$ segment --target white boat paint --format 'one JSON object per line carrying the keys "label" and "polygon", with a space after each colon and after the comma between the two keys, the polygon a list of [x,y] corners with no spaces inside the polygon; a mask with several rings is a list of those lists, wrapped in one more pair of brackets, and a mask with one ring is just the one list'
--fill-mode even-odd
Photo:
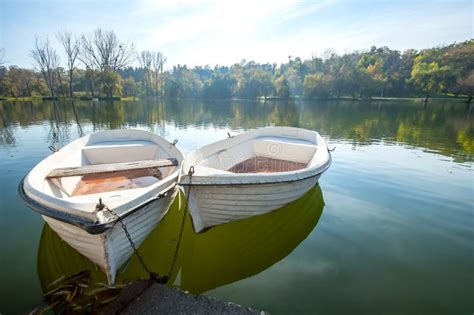
{"label": "white boat paint", "polygon": [[[107,275],[109,284],[114,284],[117,270],[129,259],[133,252],[120,223],[116,223],[116,217],[105,211],[98,211],[96,208],[100,198],[103,204],[121,216],[135,244],[139,246],[167,212],[177,193],[176,186],[183,155],[176,147],[157,135],[143,130],[126,129],[102,131],[77,139],[45,159],[35,166],[25,178],[21,187],[27,203],[34,208],[43,207],[47,210],[41,212],[44,219],[59,236],[70,245],[99,266]],[[73,196],[73,192],[82,176],[65,177],[56,182],[45,177],[52,171],[58,168],[150,160],[171,159],[177,159],[178,166],[158,168],[162,175],[161,179],[143,187],[91,193]],[[91,234],[76,223],[82,220],[100,225],[111,223],[111,227],[98,234]],[[68,221],[71,217],[79,218],[74,221]],[[131,209],[135,209],[132,214]]]}
{"label": "white boat paint", "polygon": [[[192,217],[195,230],[199,232],[209,227],[265,213],[280,208],[302,196],[317,183],[320,176],[330,166],[331,157],[324,139],[316,132],[299,128],[285,127],[268,127],[254,130],[216,142],[200,148],[190,153],[183,164],[179,181],[187,194],[190,188],[188,208]],[[259,157],[304,164],[302,169],[264,173],[258,172],[236,173],[229,171],[235,166],[254,157]],[[189,177],[188,172],[192,166],[195,172]]]}

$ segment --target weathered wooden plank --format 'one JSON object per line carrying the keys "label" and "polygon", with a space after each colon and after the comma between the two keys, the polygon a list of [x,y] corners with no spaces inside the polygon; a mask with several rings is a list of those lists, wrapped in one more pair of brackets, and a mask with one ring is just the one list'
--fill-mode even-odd
{"label": "weathered wooden plank", "polygon": [[260,156],[256,156],[235,165],[226,171],[236,173],[264,173],[285,172],[294,171],[302,169],[307,167],[307,164],[296,162],[278,159]]}
{"label": "weathered wooden plank", "polygon": [[161,167],[168,167],[177,166],[178,164],[177,159],[169,158],[171,159],[153,160],[146,160],[129,162],[119,163],[106,164],[88,165],[76,167],[57,168],[52,170],[45,178],[58,178],[65,177],[80,176],[94,174],[101,174],[114,173],[124,171],[145,169]]}

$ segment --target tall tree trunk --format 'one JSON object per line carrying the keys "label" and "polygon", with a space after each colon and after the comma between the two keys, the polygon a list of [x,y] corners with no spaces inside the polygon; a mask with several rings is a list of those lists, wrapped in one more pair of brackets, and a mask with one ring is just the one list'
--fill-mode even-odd
{"label": "tall tree trunk", "polygon": [[64,87],[62,83],[61,75],[59,70],[57,70],[57,74],[59,83],[60,84],[61,94],[64,96],[66,96],[64,89]]}
{"label": "tall tree trunk", "polygon": [[44,72],[43,76],[45,80],[47,86],[51,97],[55,97],[54,84],[52,77],[50,68],[49,70],[43,71]]}
{"label": "tall tree trunk", "polygon": [[154,81],[155,86],[154,89],[154,93],[155,97],[158,97],[160,92],[159,91],[160,89],[159,74],[157,71],[154,71],[154,79],[155,83]]}
{"label": "tall tree trunk", "polygon": [[428,92],[425,97],[424,104],[426,106],[429,99],[430,95]]}
{"label": "tall tree trunk", "polygon": [[162,99],[164,95],[163,85],[164,81],[163,72],[163,66],[159,67],[161,68],[160,71],[161,71],[160,80],[160,86],[161,84],[160,92]]}
{"label": "tall tree trunk", "polygon": [[93,99],[95,95],[94,94],[94,83],[92,79],[89,79],[89,86],[91,94],[91,96]]}
{"label": "tall tree trunk", "polygon": [[32,95],[32,93],[30,84],[28,81],[25,83],[28,95],[30,98]]}
{"label": "tall tree trunk", "polygon": [[427,104],[428,106],[428,101],[430,97],[430,93],[426,93],[425,102],[424,108],[426,108]]}
{"label": "tall tree trunk", "polygon": [[149,69],[146,69],[145,78],[145,86],[146,96],[148,99],[150,92],[150,80]]}
{"label": "tall tree trunk", "polygon": [[72,68],[69,72],[69,85],[70,97],[73,98],[73,70]]}

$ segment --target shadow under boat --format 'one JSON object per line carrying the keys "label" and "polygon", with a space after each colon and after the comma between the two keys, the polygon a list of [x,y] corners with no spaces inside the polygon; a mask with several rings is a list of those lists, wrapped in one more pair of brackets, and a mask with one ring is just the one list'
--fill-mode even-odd
{"label": "shadow under boat", "polygon": [[[149,269],[162,275],[170,275],[168,285],[174,285],[195,294],[199,294],[224,285],[252,276],[261,272],[290,254],[314,229],[322,213],[324,202],[320,186],[316,185],[303,196],[284,207],[265,214],[213,227],[205,232],[196,234],[193,229],[191,218],[186,211],[185,199],[182,192],[172,205],[167,215],[141,245],[139,251]],[[60,238],[46,223],[43,228],[39,245],[37,265],[40,283],[44,293],[51,290],[50,284],[61,278],[72,276],[87,269],[92,283],[107,283],[106,275],[89,260],[81,255]],[[135,279],[149,277],[135,255],[119,270],[116,283],[123,284]],[[180,231],[183,221],[183,215],[185,215],[181,240],[179,241]]]}

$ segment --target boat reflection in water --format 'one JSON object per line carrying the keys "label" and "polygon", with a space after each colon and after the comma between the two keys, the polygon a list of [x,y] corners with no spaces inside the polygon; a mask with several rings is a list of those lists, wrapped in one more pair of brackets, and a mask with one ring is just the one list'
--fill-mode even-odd
{"label": "boat reflection in water", "polygon": [[[291,253],[309,234],[315,227],[322,213],[324,202],[320,186],[316,185],[301,198],[280,209],[258,216],[213,227],[200,235],[194,232],[189,214],[185,213],[185,199],[182,193],[176,198],[167,215],[141,245],[139,251],[149,269],[162,275],[170,275],[169,285],[177,286],[192,293],[197,294],[258,274]],[[38,255],[38,270],[40,282],[44,292],[50,290],[49,285],[58,279],[70,276],[84,270],[90,270],[91,283],[106,282],[106,277],[94,264],[63,241],[45,223],[41,236]],[[116,284],[125,283],[131,280],[148,277],[135,255],[118,272]],[[182,237],[177,248],[183,214],[185,214]],[[173,259],[177,250],[177,256],[173,266]]]}

